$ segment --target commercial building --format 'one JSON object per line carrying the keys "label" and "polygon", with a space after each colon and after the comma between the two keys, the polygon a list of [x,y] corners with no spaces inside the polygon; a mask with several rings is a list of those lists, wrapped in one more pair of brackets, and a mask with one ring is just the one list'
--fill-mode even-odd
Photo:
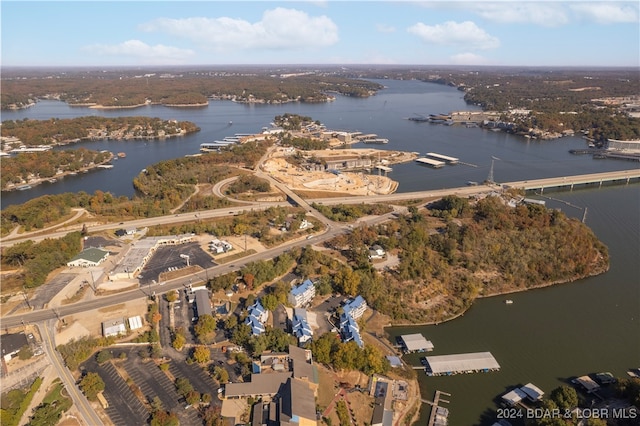
{"label": "commercial building", "polygon": [[0,337],[0,348],[2,356],[5,362],[10,361],[20,350],[24,346],[28,345],[28,341],[26,336],[24,332],[9,334],[2,334]]}
{"label": "commercial building", "polygon": [[210,301],[209,294],[207,289],[200,289],[195,292],[195,316],[199,318],[200,316],[204,315],[208,315],[213,316],[212,306]]}
{"label": "commercial building", "polygon": [[126,334],[126,328],[124,318],[116,318],[118,319],[109,320],[102,323],[102,332],[104,337],[117,336],[122,334]]}
{"label": "commercial building", "polygon": [[68,262],[67,261],[67,266],[72,267],[88,267],[97,266],[106,260],[109,256],[109,252],[107,251],[92,247],[84,250],[73,258]]}

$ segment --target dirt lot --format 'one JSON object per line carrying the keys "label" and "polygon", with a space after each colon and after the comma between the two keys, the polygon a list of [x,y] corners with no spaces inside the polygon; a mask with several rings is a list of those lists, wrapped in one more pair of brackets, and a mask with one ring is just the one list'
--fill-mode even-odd
{"label": "dirt lot", "polygon": [[147,311],[146,299],[139,299],[105,308],[85,312],[64,317],[66,326],[60,329],[55,337],[56,345],[64,344],[72,339],[76,339],[85,335],[98,336],[102,336],[102,322],[116,318],[127,318],[138,315],[144,316]]}
{"label": "dirt lot", "polygon": [[[286,161],[283,155],[277,153],[263,164],[263,169],[275,178],[287,185],[293,190],[329,191],[357,195],[388,194],[395,192],[398,183],[385,176],[364,174],[359,172],[343,172],[336,174],[325,171],[308,171],[294,166]],[[369,149],[345,149],[339,150],[306,151],[305,154],[324,160],[367,158],[372,157],[389,164],[405,162],[415,158],[415,154],[392,151],[388,151]]]}

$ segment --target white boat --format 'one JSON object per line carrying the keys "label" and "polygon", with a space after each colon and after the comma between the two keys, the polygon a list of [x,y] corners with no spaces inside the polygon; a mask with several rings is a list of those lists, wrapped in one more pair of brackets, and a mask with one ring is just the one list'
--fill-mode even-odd
{"label": "white boat", "polygon": [[505,304],[513,304],[513,300],[509,299],[507,299],[506,301],[505,299]]}

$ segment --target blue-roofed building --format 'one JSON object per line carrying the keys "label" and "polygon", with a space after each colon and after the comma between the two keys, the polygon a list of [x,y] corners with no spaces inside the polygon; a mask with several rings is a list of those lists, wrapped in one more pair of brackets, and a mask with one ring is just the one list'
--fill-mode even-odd
{"label": "blue-roofed building", "polygon": [[297,307],[294,311],[294,315],[292,321],[292,333],[298,340],[299,345],[302,345],[312,339],[313,333],[311,328],[307,320],[307,315],[306,310]]}
{"label": "blue-roofed building", "polygon": [[244,322],[246,324],[250,326],[252,331],[252,335],[258,335],[262,334],[265,330],[264,324],[268,318],[268,312],[261,304],[259,300],[256,300],[256,302],[248,308],[248,315]]}
{"label": "blue-roofed building", "polygon": [[289,294],[288,299],[291,305],[295,307],[300,307],[308,305],[312,301],[316,294],[315,284],[310,279],[306,279],[303,283],[299,285],[292,288]]}
{"label": "blue-roofed building", "polygon": [[359,328],[355,319],[349,315],[345,313],[340,316],[340,332],[343,342],[348,342],[352,340],[356,342],[360,348],[364,347],[364,344],[362,340],[359,332]]}
{"label": "blue-roofed building", "polygon": [[259,321],[256,317],[250,315],[245,319],[244,323],[250,326],[253,335],[259,335],[265,332],[265,327],[263,323]]}
{"label": "blue-roofed building", "polygon": [[344,313],[356,320],[362,316],[367,308],[367,304],[364,298],[360,294],[354,298],[346,302],[343,306]]}

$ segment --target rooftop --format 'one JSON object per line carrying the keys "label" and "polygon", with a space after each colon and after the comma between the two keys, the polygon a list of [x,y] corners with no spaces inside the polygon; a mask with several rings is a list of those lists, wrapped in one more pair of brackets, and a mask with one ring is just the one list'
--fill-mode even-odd
{"label": "rooftop", "polygon": [[433,375],[444,374],[449,374],[479,371],[496,370],[501,367],[490,352],[479,352],[477,353],[455,354],[450,355],[432,356],[426,357],[428,367]]}
{"label": "rooftop", "polygon": [[433,343],[425,339],[422,334],[416,334],[402,335],[401,338],[405,347],[407,351],[429,351],[434,349]]}

